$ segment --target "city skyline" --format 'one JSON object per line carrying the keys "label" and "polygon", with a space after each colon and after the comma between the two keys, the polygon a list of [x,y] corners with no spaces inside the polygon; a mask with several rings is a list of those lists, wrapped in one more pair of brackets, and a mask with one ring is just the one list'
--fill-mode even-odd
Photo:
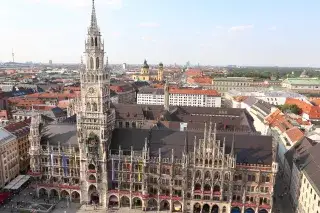
{"label": "city skyline", "polygon": [[[239,3],[234,1],[203,1],[203,5],[195,2],[178,0],[173,2],[168,0],[162,1],[151,1],[137,0],[133,1],[125,0],[96,0],[97,15],[102,34],[105,39],[105,48],[111,64],[122,63],[136,64],[141,63],[146,58],[149,63],[155,64],[161,61],[166,64],[183,64],[189,60],[194,64],[226,65],[230,64],[260,66],[319,66],[316,52],[320,47],[316,40],[320,32],[316,22],[320,16],[315,12],[320,3],[312,1],[302,3],[298,1],[290,1],[290,5],[285,2],[270,1],[266,3],[262,2],[243,1]],[[2,38],[0,42],[0,61],[12,61],[11,50],[15,51],[15,60],[20,62],[31,61],[46,63],[51,59],[55,63],[79,63],[83,48],[79,43],[84,42],[86,31],[82,24],[88,25],[89,9],[91,4],[91,0],[69,0],[65,2],[61,0],[22,0],[10,1],[6,0],[0,3],[0,17],[5,21],[1,29]]]}

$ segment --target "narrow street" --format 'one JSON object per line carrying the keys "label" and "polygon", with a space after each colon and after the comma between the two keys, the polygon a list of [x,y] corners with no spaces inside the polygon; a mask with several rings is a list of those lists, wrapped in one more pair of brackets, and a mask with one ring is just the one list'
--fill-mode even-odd
{"label": "narrow street", "polygon": [[[278,176],[277,178],[274,195],[275,196],[274,209],[273,213],[294,213],[293,209],[292,208],[291,203],[289,199],[289,195],[286,193],[285,189],[285,185],[286,185],[280,177]],[[278,195],[282,195],[280,194],[284,194],[282,198]]]}

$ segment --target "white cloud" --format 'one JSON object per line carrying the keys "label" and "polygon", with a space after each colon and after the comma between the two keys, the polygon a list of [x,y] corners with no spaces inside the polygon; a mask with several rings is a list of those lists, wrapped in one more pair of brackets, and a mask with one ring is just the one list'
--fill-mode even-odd
{"label": "white cloud", "polygon": [[139,26],[142,27],[151,28],[155,28],[161,26],[157,23],[153,22],[142,22],[144,23],[140,23]]}
{"label": "white cloud", "polygon": [[277,27],[276,26],[272,26],[268,28],[269,31],[273,31],[277,30]]}
{"label": "white cloud", "polygon": [[229,32],[235,32],[247,30],[254,28],[254,25],[242,25],[238,26],[234,26],[229,28]]}

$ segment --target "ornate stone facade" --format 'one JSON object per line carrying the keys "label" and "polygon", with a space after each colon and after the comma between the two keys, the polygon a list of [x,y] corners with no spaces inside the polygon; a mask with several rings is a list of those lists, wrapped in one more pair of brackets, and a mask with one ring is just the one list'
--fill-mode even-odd
{"label": "ornate stone facade", "polygon": [[[114,127],[115,115],[114,110],[110,108],[110,77],[107,63],[104,67],[104,45],[98,25],[93,0],[93,3],[90,27],[88,29],[87,40],[85,44],[86,64],[86,69],[80,71],[81,91],[81,112],[77,114],[77,128],[80,157],[80,178],[81,200],[85,202],[92,202],[101,204],[102,206],[106,206],[107,183],[107,153],[108,147],[111,141],[111,134]],[[88,169],[92,169],[93,166],[95,172],[88,173]]]}
{"label": "ornate stone facade", "polygon": [[[271,164],[255,163],[249,159],[242,161],[237,156],[242,155],[239,151],[241,140],[235,136],[222,139],[217,137],[216,125],[206,127],[202,138],[194,137],[192,144],[188,145],[187,132],[185,136],[185,142],[184,149],[175,149],[159,148],[157,155],[150,138],[146,138],[143,149],[139,151],[133,147],[129,150],[121,147],[117,150],[110,150],[109,167],[110,182],[109,187],[109,206],[137,208],[148,210],[179,212],[238,212],[255,212],[260,213],[271,212],[273,203],[272,199],[277,165],[273,160]],[[272,143],[271,139],[266,143]],[[245,147],[245,140],[243,146]]]}
{"label": "ornate stone facade", "polygon": [[[274,151],[271,137],[259,135],[253,131],[246,118],[238,115],[245,113],[240,110],[214,110],[210,108],[203,108],[200,113],[196,108],[169,108],[167,99],[164,109],[156,107],[151,114],[150,108],[132,110],[138,106],[132,105],[110,106],[109,75],[108,64],[104,65],[104,48],[93,5],[91,19],[86,46],[87,61],[85,69],[81,70],[81,98],[75,102],[81,105],[74,108],[76,115],[69,118],[63,123],[42,126],[41,116],[33,114],[30,130],[30,139],[31,175],[39,180],[37,186],[37,194],[69,199],[74,202],[94,203],[104,207],[125,207],[176,212],[238,212],[271,212],[274,181],[278,166],[274,161]],[[135,124],[127,128],[122,128],[122,122],[128,122],[129,117],[135,123],[149,118],[152,125],[147,129]],[[115,108],[119,120],[115,129]],[[180,120],[169,124],[165,118]],[[205,126],[199,128],[200,122]]]}

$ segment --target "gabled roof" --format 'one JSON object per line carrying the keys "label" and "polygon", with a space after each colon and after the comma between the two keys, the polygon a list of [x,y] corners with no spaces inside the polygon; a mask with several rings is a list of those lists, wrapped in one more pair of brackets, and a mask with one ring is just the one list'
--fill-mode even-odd
{"label": "gabled roof", "polygon": [[291,128],[285,132],[285,133],[293,144],[299,141],[304,137],[304,133],[297,127],[293,127]]}
{"label": "gabled roof", "polygon": [[294,163],[294,159],[296,159],[303,155],[305,155],[308,150],[316,144],[315,142],[310,139],[306,137],[304,137],[301,141],[301,143],[299,143],[295,146],[294,146],[285,153],[285,157],[291,169],[293,164]]}
{"label": "gabled roof", "polygon": [[5,129],[4,128],[0,128],[0,143],[4,143],[8,141],[10,141],[16,138],[17,137]]}
{"label": "gabled roof", "polygon": [[[134,150],[141,150],[144,146],[146,137],[150,142],[150,151],[152,156],[157,156],[159,152],[159,148],[161,148],[162,157],[171,157],[171,151],[174,150],[174,155],[180,158],[185,146],[185,137],[188,141],[188,148],[189,152],[192,152],[194,148],[193,144],[195,135],[199,139],[203,138],[203,132],[184,132],[164,129],[160,130],[127,129],[117,129],[113,131],[112,141],[110,147],[113,150],[117,150],[120,145],[122,149],[130,150],[132,145]],[[268,165],[272,164],[272,136],[266,136],[238,133],[233,134],[232,132],[230,133],[217,133],[217,139],[223,141],[224,137],[226,140],[226,153],[230,153],[233,136],[235,141],[235,152],[237,156],[237,163],[248,163],[255,164],[261,162]]]}
{"label": "gabled roof", "polygon": [[29,134],[30,128],[31,119],[27,119],[27,120],[22,121],[9,124],[6,126],[4,128],[11,133],[18,137],[24,136]]}
{"label": "gabled roof", "polygon": [[264,114],[268,115],[270,114],[273,106],[267,102],[266,102],[262,100],[259,100],[251,107],[261,110]]}
{"label": "gabled roof", "polygon": [[297,159],[297,164],[299,167],[301,171],[303,171],[315,189],[316,188],[319,192],[320,190],[320,154],[319,156],[320,150],[320,143],[318,143],[311,148],[303,155]]}

